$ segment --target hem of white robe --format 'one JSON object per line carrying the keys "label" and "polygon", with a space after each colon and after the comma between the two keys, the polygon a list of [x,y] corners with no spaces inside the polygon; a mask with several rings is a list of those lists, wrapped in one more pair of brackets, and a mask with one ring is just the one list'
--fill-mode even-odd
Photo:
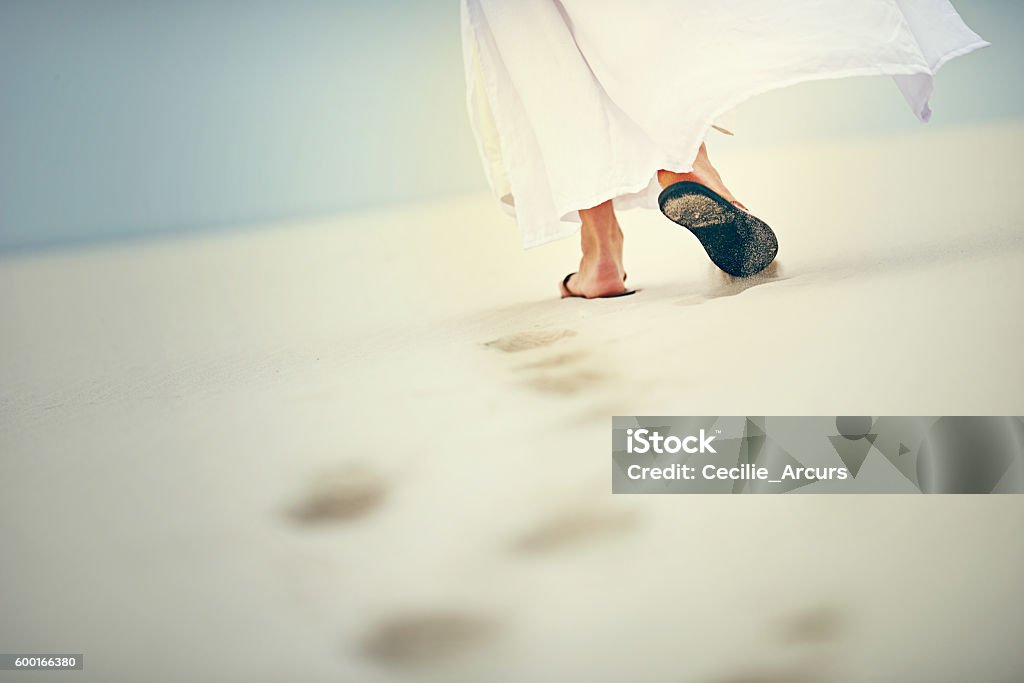
{"label": "hem of white robe", "polygon": [[[657,208],[657,198],[661,191],[656,172],[662,169],[678,173],[689,172],[700,148],[717,119],[747,100],[770,91],[812,81],[871,75],[899,76],[904,75],[926,75],[933,78],[941,67],[951,60],[990,45],[988,41],[981,40],[945,53],[933,65],[923,66],[899,64],[865,67],[817,74],[811,73],[774,81],[770,84],[749,89],[729,100],[706,119],[706,123],[701,126],[699,135],[685,147],[686,153],[672,159],[669,155],[651,160],[646,166],[652,169],[627,180],[620,184],[593,194],[566,199],[556,203],[556,214],[561,216],[558,222],[531,227],[518,224],[522,237],[522,248],[528,249],[572,236],[580,229],[579,211],[612,200],[615,210],[625,210],[633,208]],[[926,123],[931,112],[927,105],[931,92],[930,86],[924,101],[912,103],[913,114]],[[501,205],[506,213],[516,217],[515,206],[502,198]]]}

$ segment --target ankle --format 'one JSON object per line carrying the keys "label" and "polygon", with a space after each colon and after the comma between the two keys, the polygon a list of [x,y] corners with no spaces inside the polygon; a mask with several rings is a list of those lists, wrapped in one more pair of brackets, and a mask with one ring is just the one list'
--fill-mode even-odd
{"label": "ankle", "polygon": [[659,170],[657,176],[659,184],[663,189],[673,184],[686,180],[691,180],[694,176],[694,172],[681,173],[664,170]]}
{"label": "ankle", "polygon": [[596,261],[615,260],[620,260],[623,250],[624,238],[621,232],[598,235],[584,235],[581,241],[581,248],[584,259]]}

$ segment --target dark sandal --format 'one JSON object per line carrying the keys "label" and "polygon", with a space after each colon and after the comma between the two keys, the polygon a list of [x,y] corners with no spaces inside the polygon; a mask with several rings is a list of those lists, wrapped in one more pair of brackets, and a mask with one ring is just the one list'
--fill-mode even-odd
{"label": "dark sandal", "polygon": [[[620,293],[607,295],[600,297],[585,297],[581,295],[573,293],[568,287],[568,281],[577,272],[571,272],[560,282],[560,288],[561,298],[583,298],[587,299],[592,298],[615,298],[634,294],[637,290],[627,290]],[[623,279],[625,281],[625,275]]]}
{"label": "dark sandal", "polygon": [[696,236],[715,265],[728,274],[738,277],[749,277],[762,271],[775,259],[778,249],[777,237],[768,225],[741,207],[728,201],[709,188],[696,182],[684,181],[667,186],[659,195],[659,205],[663,214],[674,222],[686,228]]}

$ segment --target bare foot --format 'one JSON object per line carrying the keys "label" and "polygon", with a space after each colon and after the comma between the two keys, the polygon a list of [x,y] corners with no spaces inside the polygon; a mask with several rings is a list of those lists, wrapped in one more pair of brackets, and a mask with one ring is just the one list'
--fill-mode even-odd
{"label": "bare foot", "polygon": [[626,275],[623,263],[623,235],[612,208],[612,203],[608,201],[596,207],[580,211],[582,221],[581,236],[582,258],[577,272],[571,276],[565,285],[570,295],[586,298],[597,298],[620,294],[626,291],[624,284]]}
{"label": "bare foot", "polygon": [[718,193],[721,197],[745,210],[745,206],[737,200],[724,184],[718,172],[710,162],[705,145],[703,143],[693,164],[693,171],[686,173],[677,173],[664,170],[658,170],[658,181],[662,188],[678,182],[689,181],[701,184]]}

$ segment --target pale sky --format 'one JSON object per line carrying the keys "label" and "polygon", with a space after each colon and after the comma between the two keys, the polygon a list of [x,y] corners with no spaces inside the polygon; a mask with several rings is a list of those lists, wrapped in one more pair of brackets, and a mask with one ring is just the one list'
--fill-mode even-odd
{"label": "pale sky", "polygon": [[[466,118],[457,0],[384,0],[377,2],[231,0],[227,1],[0,0],[0,252],[261,223],[484,190],[485,183]],[[888,78],[807,84],[761,96],[741,109],[737,144],[782,145],[814,139],[897,133],[919,126]],[[995,46],[948,64],[938,78],[932,127],[967,125],[1024,117],[1024,98],[1016,84],[1024,53],[1019,40],[1024,4],[1012,0],[963,0],[955,3],[969,24]]]}

